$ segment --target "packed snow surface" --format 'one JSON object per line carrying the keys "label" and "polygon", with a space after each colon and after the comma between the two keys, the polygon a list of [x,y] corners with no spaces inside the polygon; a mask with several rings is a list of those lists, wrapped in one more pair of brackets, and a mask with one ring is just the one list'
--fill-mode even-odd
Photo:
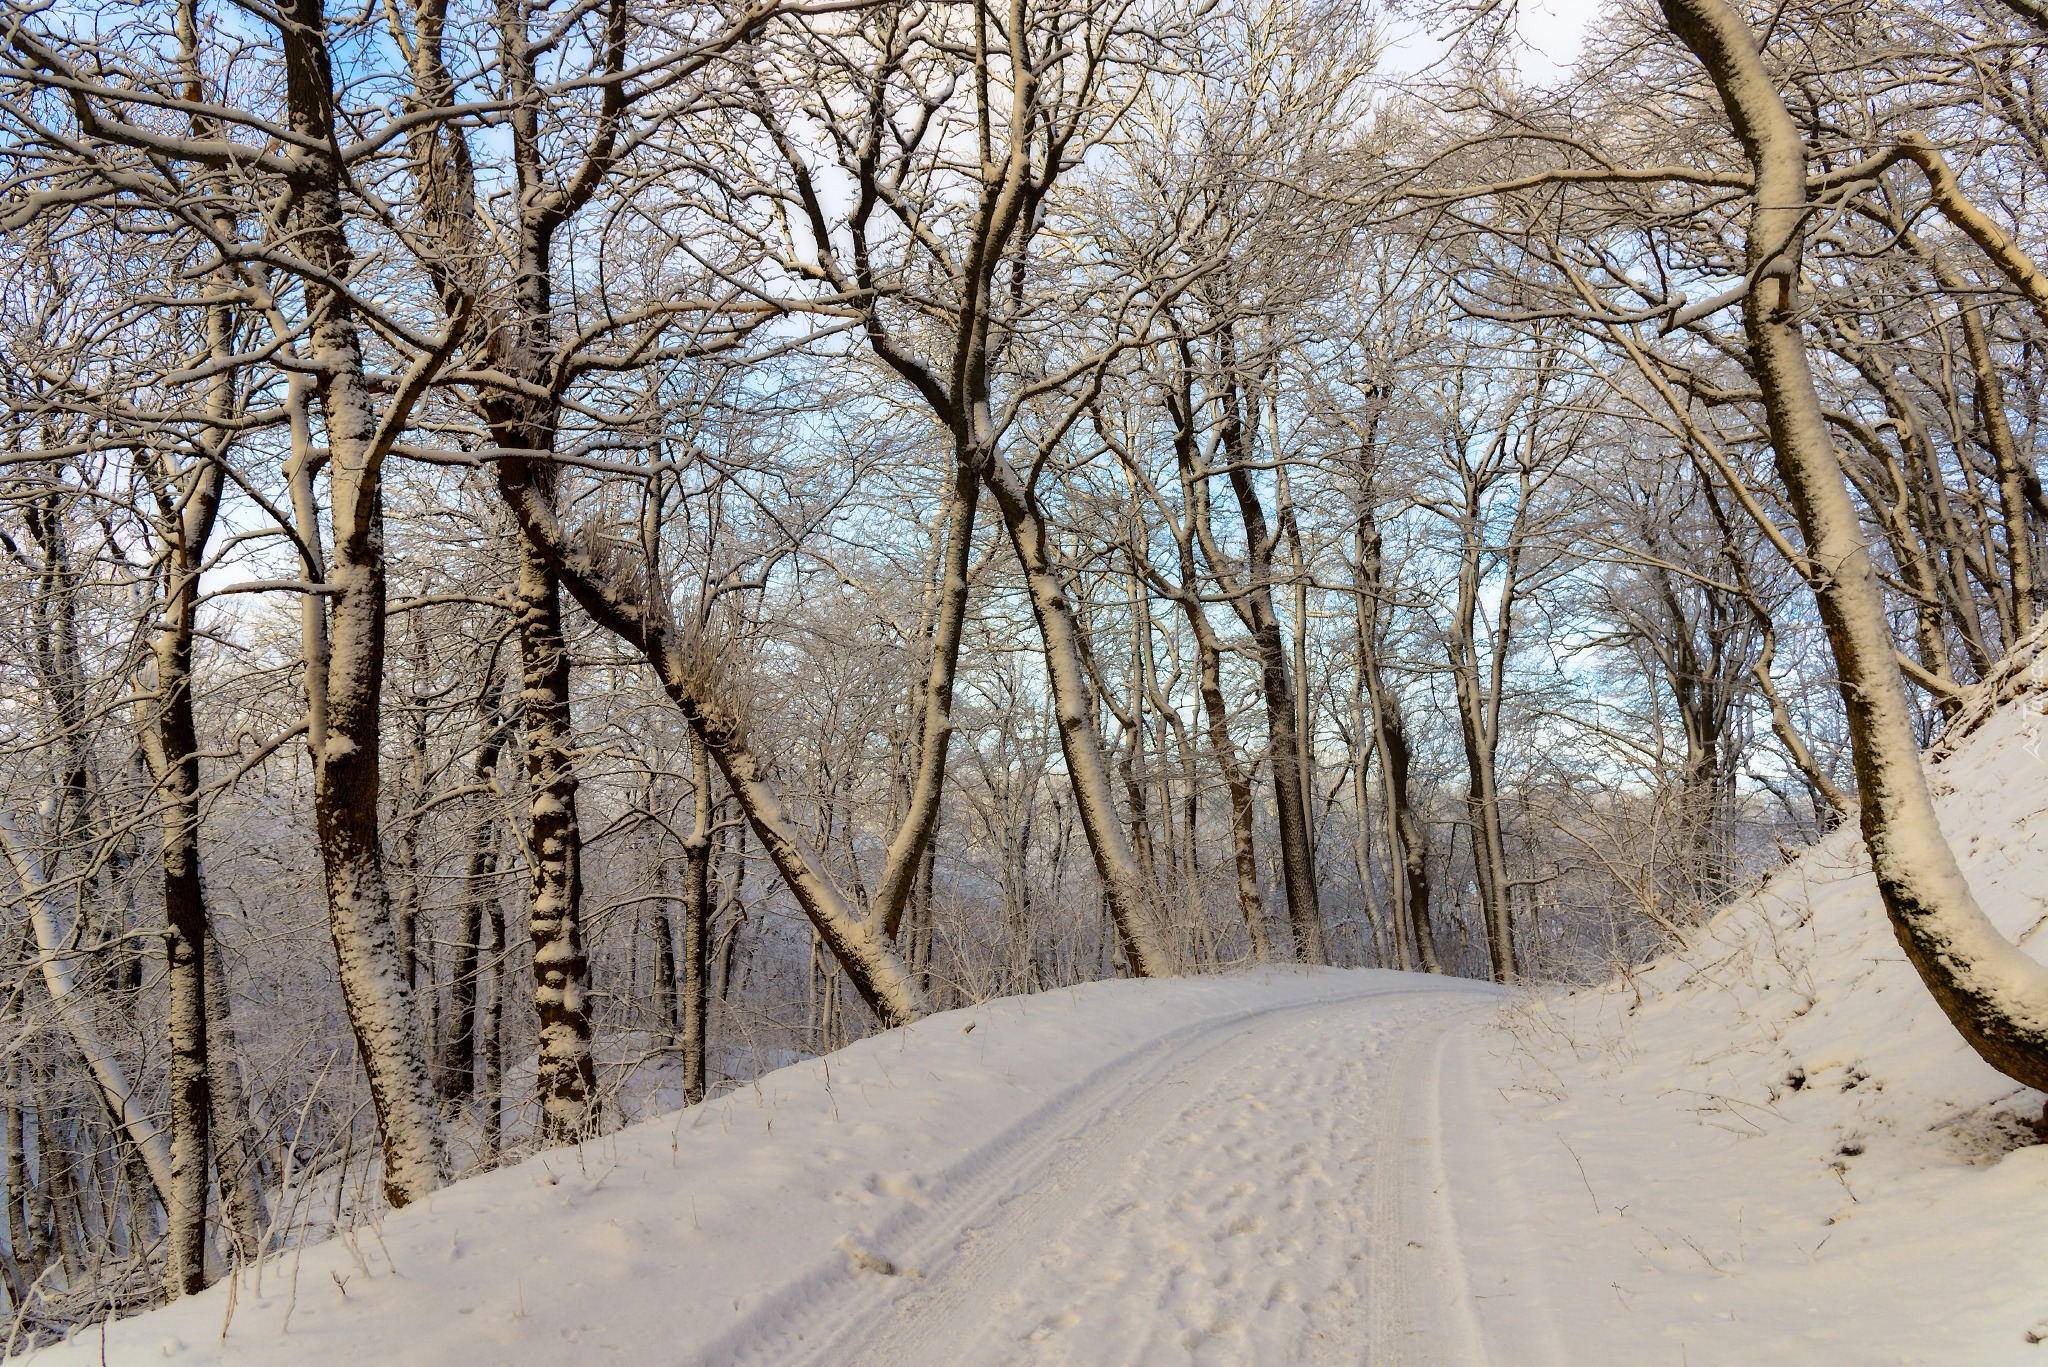
{"label": "packed snow surface", "polygon": [[[2048,1364],[2048,1145],[2029,1144],[2042,1101],[1981,1064],[1943,1019],[1897,949],[1852,833],[1842,832],[1786,867],[1677,954],[1596,990],[1544,995],[1386,972],[1261,970],[1212,979],[1106,983],[951,1012],[771,1074],[713,1101],[453,1186],[346,1238],[285,1254],[206,1293],[42,1351],[38,1363],[545,1364],[594,1361],[794,1367],[1342,1363],[1394,1367],[1712,1367],[1716,1364]],[[2048,923],[2048,765],[2035,757],[2036,720],[2024,703],[1996,715],[1934,771],[1944,825],[1988,914],[2024,946]]]}
{"label": "packed snow surface", "polygon": [[[947,1013],[775,1073],[707,1103],[453,1186],[352,1236],[272,1260],[254,1277],[105,1329],[106,1359],[289,1364],[560,1363],[606,1357],[666,1364],[1075,1363],[1471,1362],[1480,1350],[1443,1176],[1433,1087],[1448,1030],[1491,1014],[1499,994],[1482,985],[1390,973],[1273,970],[1210,979],[1104,983]],[[98,1329],[37,1356],[38,1364],[99,1361]]]}

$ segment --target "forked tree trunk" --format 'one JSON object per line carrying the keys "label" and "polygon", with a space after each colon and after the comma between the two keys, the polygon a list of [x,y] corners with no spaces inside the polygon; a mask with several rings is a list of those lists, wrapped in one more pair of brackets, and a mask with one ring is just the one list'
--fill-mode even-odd
{"label": "forked tree trunk", "polygon": [[1938,823],[1916,744],[1912,709],[1896,659],[1880,580],[1869,556],[1810,372],[1799,319],[1800,252],[1809,200],[1805,143],[1779,97],[1745,20],[1721,0],[1661,0],[1669,23],[1713,80],[1755,174],[1746,250],[1751,285],[1742,309],[1751,362],[1762,390],[1775,462],[1805,540],[1806,567],[1840,677],[1858,783],[1861,826],[1880,893],[1904,953],[1952,1023],[1987,1062],[2023,1085],[2048,1091],[2048,969],[2006,940],[1979,908]]}
{"label": "forked tree trunk", "polygon": [[2005,646],[2009,650],[2032,629],[2037,613],[2030,520],[2024,486],[2031,473],[2027,459],[2019,449],[2008,422],[2004,392],[1979,308],[1966,304],[1958,310],[1973,375],[1977,414],[1994,461],[1994,472],[2007,548],[2011,619],[2007,626]]}
{"label": "forked tree trunk", "polygon": [[[385,1195],[395,1208],[422,1198],[440,1181],[440,1141],[425,1055],[392,923],[379,831],[381,705],[387,618],[381,466],[393,439],[438,358],[423,358],[381,415],[373,396],[351,303],[338,289],[308,281],[305,349],[312,375],[294,378],[287,403],[292,429],[291,478],[308,581],[326,584],[327,593],[307,596],[308,740],[330,928],[344,1000],[382,1139]],[[290,0],[279,32],[289,125],[302,141],[295,151],[294,224],[304,256],[333,280],[347,280],[353,265],[342,196],[347,177],[333,150],[344,132],[333,124],[333,78],[322,0]],[[328,470],[333,546],[324,566],[318,562],[320,520],[312,499],[313,472],[323,462]],[[326,440],[324,457],[314,445],[308,398],[318,397]]]}
{"label": "forked tree trunk", "polygon": [[[1525,486],[1508,543],[1507,566],[1499,591],[1498,615],[1487,659],[1481,659],[1478,621],[1483,591],[1482,566],[1486,526],[1485,485],[1468,470],[1464,478],[1465,505],[1460,511],[1460,554],[1454,624],[1445,636],[1467,768],[1467,799],[1471,848],[1491,975],[1495,982],[1512,983],[1520,977],[1512,929],[1512,905],[1498,786],[1497,759],[1505,677],[1517,590],[1517,546],[1528,495]],[[1508,439],[1504,430],[1495,446]]]}
{"label": "forked tree trunk", "polygon": [[1220,336],[1221,392],[1224,412],[1220,441],[1229,467],[1227,476],[1244,528],[1246,565],[1242,594],[1244,615],[1259,660],[1283,879],[1296,960],[1308,964],[1327,963],[1307,799],[1304,739],[1299,731],[1295,681],[1289,666],[1287,641],[1273,601],[1272,582],[1277,535],[1270,532],[1261,498],[1252,481],[1250,444],[1235,370],[1237,362],[1232,333],[1227,327]]}
{"label": "forked tree trunk", "polygon": [[1229,707],[1222,683],[1222,647],[1201,598],[1195,548],[1197,530],[1206,517],[1207,480],[1199,475],[1190,350],[1182,345],[1178,385],[1167,397],[1166,406],[1173,425],[1176,468],[1181,488],[1182,520],[1174,530],[1179,583],[1173,585],[1153,571],[1154,588],[1178,604],[1190,629],[1196,653],[1198,690],[1203,703],[1206,733],[1225,782],[1229,808],[1233,858],[1239,906],[1254,957],[1262,962],[1272,959],[1273,951],[1259,882],[1254,834],[1255,806],[1252,771],[1242,760],[1229,729]]}
{"label": "forked tree trunk", "polygon": [[[167,1029],[171,1079],[169,1117],[173,1190],[168,1195],[170,1284],[179,1294],[195,1294],[206,1285],[206,1213],[211,1118],[217,1104],[211,1093],[209,969],[210,926],[198,844],[201,809],[197,730],[193,704],[193,668],[199,583],[223,490],[225,432],[207,433],[208,455],[184,470],[169,449],[159,452],[150,482],[158,507],[158,530],[163,554],[164,596],[158,627],[152,638],[153,693],[143,725],[142,748],[150,763],[160,810],[162,890],[166,920]],[[184,95],[196,105],[201,100],[196,3],[184,0],[176,15]],[[207,354],[215,363],[225,363],[234,351],[232,311],[224,304],[208,307],[205,319]],[[233,371],[224,364],[223,371],[206,384],[203,402],[208,418],[223,423],[235,414]],[[202,137],[219,131],[199,121],[192,131]],[[230,236],[232,220],[216,219],[215,227]],[[233,1188],[233,1176],[223,1171],[223,1195]],[[233,278],[221,278],[215,285],[232,290]]]}

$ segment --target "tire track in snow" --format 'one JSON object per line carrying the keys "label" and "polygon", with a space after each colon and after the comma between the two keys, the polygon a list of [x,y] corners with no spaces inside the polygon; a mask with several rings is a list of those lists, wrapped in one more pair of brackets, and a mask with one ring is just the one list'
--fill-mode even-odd
{"label": "tire track in snow", "polygon": [[1370,1235],[1373,1299],[1367,1361],[1374,1367],[1418,1367],[1485,1362],[1472,1290],[1458,1243],[1444,1164],[1440,1097],[1443,1047],[1449,1023],[1432,1023],[1409,1030],[1394,1047],[1375,1111],[1373,1224]]}
{"label": "tire track in snow", "polygon": [[904,1367],[1056,1362],[1080,1364],[1360,1362],[1429,1367],[1483,1363],[1449,1223],[1436,1137],[1435,1047],[1445,1028],[1484,1006],[1466,991],[1381,990],[1209,1024],[1110,1064],[954,1169],[950,1192],[877,1242],[906,1275],[836,1277],[755,1315],[703,1360]]}
{"label": "tire track in snow", "polygon": [[[1405,987],[1379,988],[1244,1012],[1187,1026],[1154,1039],[1106,1063],[945,1170],[942,1193],[875,1229],[865,1248],[799,1274],[702,1347],[689,1361],[707,1367],[744,1367],[757,1363],[783,1367],[846,1367],[848,1346],[890,1318],[891,1306],[947,1273],[964,1231],[988,1226],[1008,1205],[1027,1194],[1071,1145],[1091,1150],[1115,1128],[1118,1105],[1164,1085],[1163,1080],[1264,1022],[1291,1020],[1367,999],[1439,994]],[[847,1263],[863,1256],[887,1258],[904,1276],[848,1278]]]}

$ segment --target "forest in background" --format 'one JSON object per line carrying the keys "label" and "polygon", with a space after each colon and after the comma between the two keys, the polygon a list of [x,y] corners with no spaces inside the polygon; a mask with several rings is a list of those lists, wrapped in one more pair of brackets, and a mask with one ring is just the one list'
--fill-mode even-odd
{"label": "forest in background", "polygon": [[[330,11],[318,0],[5,7],[0,414],[0,1025],[10,1346],[201,1287],[227,1267],[363,1221],[453,1178],[614,1125],[656,1080],[686,1101],[937,1009],[1097,979],[1294,960],[1546,983],[1595,980],[1658,954],[1819,833],[1859,821],[1908,956],[1971,1044],[2020,1083],[2048,1079],[2048,974],[1987,928],[1933,821],[1916,753],[2039,618],[2043,345],[2048,12],[2032,1],[1611,5],[1568,74],[1521,80],[1512,8],[1384,15],[1348,0],[1161,2],[398,0]],[[1422,73],[1381,75],[1388,25],[1429,21],[1454,40]]]}

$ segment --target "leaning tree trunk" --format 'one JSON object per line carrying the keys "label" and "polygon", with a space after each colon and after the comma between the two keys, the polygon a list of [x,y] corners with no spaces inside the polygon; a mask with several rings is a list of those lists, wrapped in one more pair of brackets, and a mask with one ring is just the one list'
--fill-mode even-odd
{"label": "leaning tree trunk", "polygon": [[[143,1099],[129,1081],[116,1053],[100,1032],[90,995],[74,981],[72,937],[62,928],[52,902],[47,872],[9,818],[0,814],[0,853],[12,870],[27,908],[40,972],[60,1020],[85,1061],[110,1118],[141,1157],[157,1196],[168,1203],[174,1190],[171,1149]],[[37,1116],[39,1130],[45,1117]]]}
{"label": "leaning tree trunk", "polygon": [[1864,840],[1895,933],[1907,957],[1952,1023],[1986,1062],[2025,1086],[2048,1091],[2048,970],[2004,938],[1980,909],[1939,826],[1914,735],[1912,708],[1896,659],[1880,580],[1870,558],[1811,376],[1799,320],[1800,251],[1809,203],[1805,144],[1777,92],[1745,21],[1721,0],[1662,0],[1671,28],[1707,68],[1755,173],[1746,250],[1751,284],[1742,308],[1751,363],[1762,390],[1775,462],[1805,540],[1805,565],[1835,660],[1849,725]]}
{"label": "leaning tree trunk", "polygon": [[1174,972],[1172,950],[1160,926],[1155,898],[1124,830],[1117,808],[1089,694],[1079,626],[1051,547],[1048,529],[1035,497],[1008,461],[992,453],[984,470],[984,483],[996,502],[1025,575],[1029,596],[1044,648],[1058,730],[1078,814],[1091,849],[1110,915],[1135,977],[1169,976]]}

